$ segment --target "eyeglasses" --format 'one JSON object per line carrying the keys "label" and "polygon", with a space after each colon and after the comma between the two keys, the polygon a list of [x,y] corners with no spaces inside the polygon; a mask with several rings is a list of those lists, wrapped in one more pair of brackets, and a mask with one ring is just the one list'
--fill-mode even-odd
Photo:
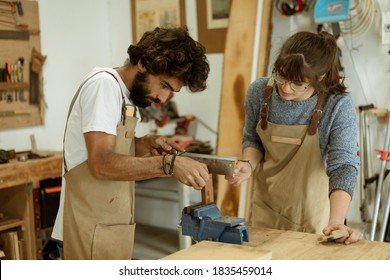
{"label": "eyeglasses", "polygon": [[272,74],[275,81],[278,85],[283,85],[288,84],[292,90],[296,93],[303,93],[309,88],[310,84],[311,83],[298,83],[290,81],[289,81],[285,79],[277,73],[273,72]]}

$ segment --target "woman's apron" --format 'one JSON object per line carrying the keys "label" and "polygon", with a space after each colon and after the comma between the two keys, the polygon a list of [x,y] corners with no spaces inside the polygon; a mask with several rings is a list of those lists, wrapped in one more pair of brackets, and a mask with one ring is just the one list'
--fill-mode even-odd
{"label": "woman's apron", "polygon": [[[133,251],[135,226],[134,217],[134,181],[114,181],[98,180],[91,174],[85,161],[64,174],[66,182],[63,231],[64,259],[72,260],[79,259],[95,260],[102,259],[131,259]],[[137,119],[131,114],[127,115],[123,93],[122,94],[122,120],[117,129],[115,152],[121,154],[135,156],[134,136]],[[74,99],[75,101],[82,86],[81,85]],[[72,108],[72,103],[69,113]]]}
{"label": "woman's apron", "polygon": [[322,233],[323,228],[327,226],[329,218],[329,181],[326,173],[321,155],[317,127],[322,113],[322,109],[326,100],[326,94],[320,94],[315,108],[310,126],[306,125],[297,125],[293,126],[279,125],[268,122],[268,107],[272,92],[272,87],[267,87],[265,98],[262,109],[262,115],[256,129],[265,150],[265,156],[254,178],[254,188],[252,212],[252,226],[315,233]]}

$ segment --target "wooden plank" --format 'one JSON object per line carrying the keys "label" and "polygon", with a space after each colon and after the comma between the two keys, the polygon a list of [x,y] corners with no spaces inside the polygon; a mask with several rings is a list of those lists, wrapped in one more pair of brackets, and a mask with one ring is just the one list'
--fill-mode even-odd
{"label": "wooden plank", "polygon": [[272,24],[272,17],[273,1],[263,1],[262,15],[261,32],[260,48],[258,62],[257,73],[257,77],[267,76],[270,54],[271,46]]}
{"label": "wooden plank", "polygon": [[[262,12],[261,35],[259,56],[258,60],[257,75],[256,77],[266,76],[269,63],[270,54],[271,46],[272,24],[272,17],[273,1],[264,1],[263,4]],[[245,221],[250,222],[251,210],[251,206],[253,190],[253,180],[251,176],[246,185],[246,193],[244,209],[244,215]]]}
{"label": "wooden plank", "polygon": [[[223,79],[220,107],[218,135],[216,151],[217,155],[241,157],[241,146],[242,130],[245,116],[244,111],[244,102],[246,91],[250,83],[251,71],[253,60],[253,51],[256,20],[257,0],[245,0],[241,1],[233,0],[231,4],[224,56]],[[218,177],[218,185],[217,204],[223,215],[236,216],[239,196],[239,190],[238,186],[229,186],[223,176]]]}
{"label": "wooden plank", "polygon": [[209,241],[204,240],[194,245],[182,250],[167,256],[162,259],[165,260],[268,260],[272,259],[272,253],[273,252],[254,247],[251,247],[244,245],[225,243]]}
{"label": "wooden plank", "polygon": [[[250,240],[242,245],[215,242],[207,241],[203,241],[183,250],[177,252],[164,258],[170,260],[188,260],[237,259],[253,259],[258,258],[278,260],[390,260],[390,243],[364,240],[361,240],[353,244],[347,245],[341,243],[331,242],[321,242],[323,235],[299,232],[269,229],[257,229],[249,227],[248,229]],[[251,247],[257,251],[250,250]]]}
{"label": "wooden plank", "polygon": [[15,228],[19,227],[23,227],[25,222],[19,219],[5,219],[7,220],[2,220],[0,223],[0,231],[4,231]]}
{"label": "wooden plank", "polygon": [[[257,0],[233,0],[231,5],[224,57],[223,79],[220,110],[218,135],[216,152],[218,155],[235,156],[241,159],[241,151],[242,131],[244,124],[245,115],[244,108],[244,102],[247,89],[251,83],[253,58],[253,52],[257,12]],[[259,61],[254,62],[258,64],[257,71],[257,76],[262,76],[266,75],[269,58],[269,52],[271,25],[272,1],[263,1]],[[239,186],[232,186],[227,183],[223,176],[218,176],[218,185],[217,204],[223,215],[237,216],[240,190]]]}
{"label": "wooden plank", "polygon": [[364,240],[349,245],[333,242],[320,242],[319,240],[323,235],[299,232],[268,229],[257,229],[249,227],[250,240],[246,245],[266,250],[272,251],[272,259],[277,260],[390,260],[390,243]]}

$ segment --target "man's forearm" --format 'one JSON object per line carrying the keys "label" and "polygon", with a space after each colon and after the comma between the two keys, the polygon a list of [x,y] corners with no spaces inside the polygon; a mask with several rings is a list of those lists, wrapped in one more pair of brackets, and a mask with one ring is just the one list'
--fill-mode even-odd
{"label": "man's forearm", "polygon": [[108,154],[103,155],[102,158],[93,162],[88,161],[88,165],[92,173],[97,179],[104,180],[129,181],[148,179],[164,175],[162,168],[162,156],[142,157],[144,158],[118,154],[113,152]]}

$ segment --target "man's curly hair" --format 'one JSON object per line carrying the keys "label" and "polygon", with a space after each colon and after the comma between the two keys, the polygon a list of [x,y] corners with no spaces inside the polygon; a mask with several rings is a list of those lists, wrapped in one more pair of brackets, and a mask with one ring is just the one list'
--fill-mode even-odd
{"label": "man's curly hair", "polygon": [[210,69],[208,61],[205,54],[206,50],[201,44],[190,37],[187,26],[173,28],[164,28],[158,27],[151,31],[146,31],[138,43],[129,47],[128,52],[131,64],[136,65],[139,59],[149,74],[156,75],[164,74],[176,77],[186,84],[191,92],[198,92],[206,89],[206,82]]}

